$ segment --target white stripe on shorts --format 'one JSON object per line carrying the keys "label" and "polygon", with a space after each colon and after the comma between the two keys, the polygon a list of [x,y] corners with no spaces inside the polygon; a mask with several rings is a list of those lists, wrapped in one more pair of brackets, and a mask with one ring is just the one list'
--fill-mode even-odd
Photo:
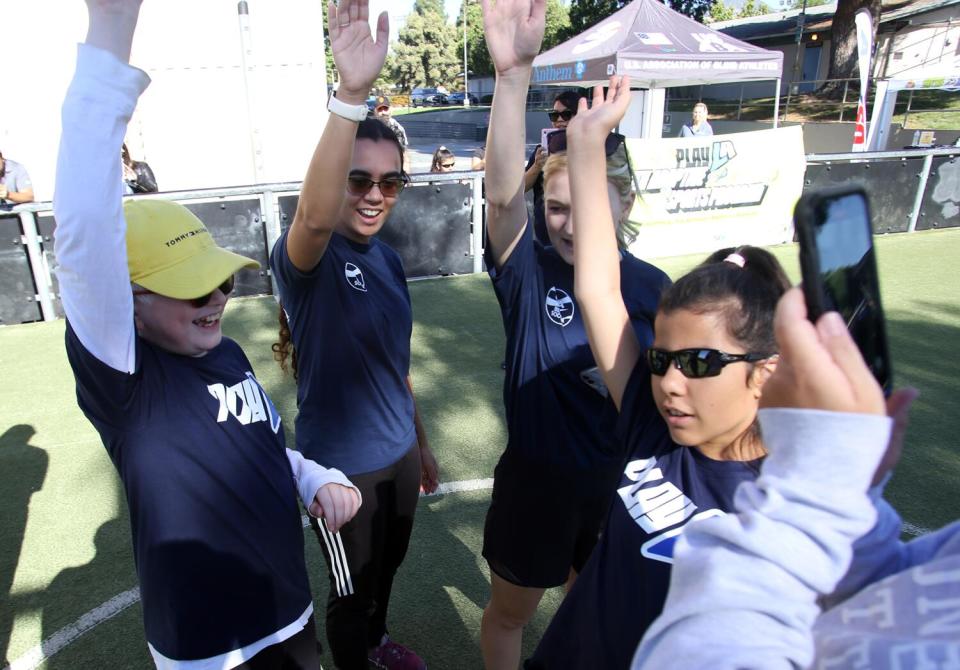
{"label": "white stripe on shorts", "polygon": [[354,593],[345,554],[339,532],[335,534],[330,533],[323,518],[317,519],[321,537],[324,541],[330,561],[338,596],[342,597]]}

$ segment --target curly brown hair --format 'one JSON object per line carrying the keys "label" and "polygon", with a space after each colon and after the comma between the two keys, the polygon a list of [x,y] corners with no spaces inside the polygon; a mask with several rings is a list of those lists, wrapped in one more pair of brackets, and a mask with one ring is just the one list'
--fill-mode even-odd
{"label": "curly brown hair", "polygon": [[[294,380],[298,380],[297,360],[297,356],[295,348],[291,339],[291,334],[286,312],[281,302],[278,317],[279,324],[278,341],[272,344],[271,348],[274,354],[274,358],[279,364],[282,371],[286,373],[289,365],[289,371],[291,372]],[[289,356],[289,364],[286,363]]]}

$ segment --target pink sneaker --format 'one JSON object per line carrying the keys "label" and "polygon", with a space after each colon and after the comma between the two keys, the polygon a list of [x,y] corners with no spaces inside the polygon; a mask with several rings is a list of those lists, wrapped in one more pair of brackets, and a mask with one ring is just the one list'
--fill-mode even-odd
{"label": "pink sneaker", "polygon": [[385,642],[373,650],[368,657],[369,662],[376,668],[384,670],[426,670],[427,666],[421,658],[414,652],[406,647],[387,638]]}

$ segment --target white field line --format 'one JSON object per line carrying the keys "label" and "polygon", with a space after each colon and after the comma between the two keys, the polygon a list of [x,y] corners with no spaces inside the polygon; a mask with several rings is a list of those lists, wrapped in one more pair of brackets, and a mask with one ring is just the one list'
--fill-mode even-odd
{"label": "white field line", "polygon": [[[77,621],[62,628],[38,645],[32,648],[7,666],[2,670],[34,670],[44,662],[98,625],[112,618],[140,600],[139,587],[134,587],[117,595],[81,616]],[[449,493],[491,489],[493,482],[493,478],[442,483],[430,497]],[[307,516],[302,516],[302,523],[305,528],[309,526]],[[420,496],[427,497],[427,493]]]}

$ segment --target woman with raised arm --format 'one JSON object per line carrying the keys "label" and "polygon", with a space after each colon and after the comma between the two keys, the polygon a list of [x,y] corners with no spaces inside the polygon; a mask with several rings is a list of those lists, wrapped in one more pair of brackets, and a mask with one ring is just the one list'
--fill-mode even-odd
{"label": "woman with raised arm", "polygon": [[[570,211],[568,167],[561,130],[551,137],[551,152],[544,165],[546,219],[550,246],[536,242],[524,202],[524,168],[525,104],[534,56],[538,53],[544,28],[544,0],[501,0],[495,4],[483,2],[485,33],[497,77],[486,152],[487,241],[486,260],[501,309],[506,336],[504,395],[509,440],[495,471],[492,499],[485,526],[483,552],[491,570],[491,596],[481,623],[481,645],[487,669],[516,669],[520,661],[522,633],[547,588],[572,583],[593,548],[616,483],[624,455],[613,434],[615,414],[597,373],[574,290],[574,218]],[[629,320],[638,340],[649,345],[658,298],[668,279],[660,270],[621,251],[613,261],[621,270],[623,296],[629,306]],[[595,167],[601,196],[616,215],[609,225],[611,235],[626,218],[635,197],[623,139],[612,137],[604,159]]]}
{"label": "woman with raised arm", "polygon": [[294,220],[271,250],[270,265],[282,302],[280,341],[274,348],[283,367],[292,348],[297,356],[292,360],[298,384],[297,448],[306,455],[342,469],[363,492],[363,510],[338,532],[320,522],[312,523],[327,561],[330,584],[326,623],[327,636],[336,666],[342,670],[367,669],[368,661],[385,668],[424,668],[423,661],[413,652],[388,638],[386,620],[394,576],[406,554],[421,486],[429,492],[437,488],[437,468],[416,410],[409,374],[412,310],[401,260],[394,250],[375,238],[408,180],[403,170],[403,150],[390,127],[367,115],[365,101],[386,57],[388,29],[386,11],[379,16],[376,42],[370,34],[367,0],[343,0],[339,6],[329,5],[330,42],[342,83],[327,107],[331,112],[305,176]]}
{"label": "woman with raised arm", "polygon": [[777,360],[773,326],[775,306],[789,283],[781,267],[769,252],[749,246],[720,250],[664,291],[656,316],[653,346],[640,342],[630,324],[628,308],[621,293],[621,274],[610,206],[603,194],[604,145],[626,110],[630,96],[628,79],[613,77],[607,95],[597,86],[590,110],[585,99],[567,129],[573,214],[578,224],[574,231],[575,286],[591,347],[606,387],[619,412],[618,433],[628,453],[599,544],[556,614],[527,667],[533,669],[626,669],[645,629],[661,611],[668,587],[673,544],[687,522],[732,511],[734,493],[740,482],[754,480],[766,452],[756,423],[760,396]]}
{"label": "woman with raised arm", "polygon": [[202,222],[180,204],[162,200],[123,200],[120,154],[123,137],[138,98],[150,81],[144,72],[127,65],[141,0],[87,0],[89,20],[86,42],[79,47],[75,74],[63,104],[55,202],[58,277],[66,319],[66,350],[76,381],[78,404],[99,433],[120,476],[129,508],[147,643],[159,668],[320,668],[297,491],[307,509],[335,530],[352,518],[360,502],[358,492],[339,471],[325,469],[286,448],[281,419],[237,343],[221,335],[220,323],[236,272],[259,264],[218,247]]}

